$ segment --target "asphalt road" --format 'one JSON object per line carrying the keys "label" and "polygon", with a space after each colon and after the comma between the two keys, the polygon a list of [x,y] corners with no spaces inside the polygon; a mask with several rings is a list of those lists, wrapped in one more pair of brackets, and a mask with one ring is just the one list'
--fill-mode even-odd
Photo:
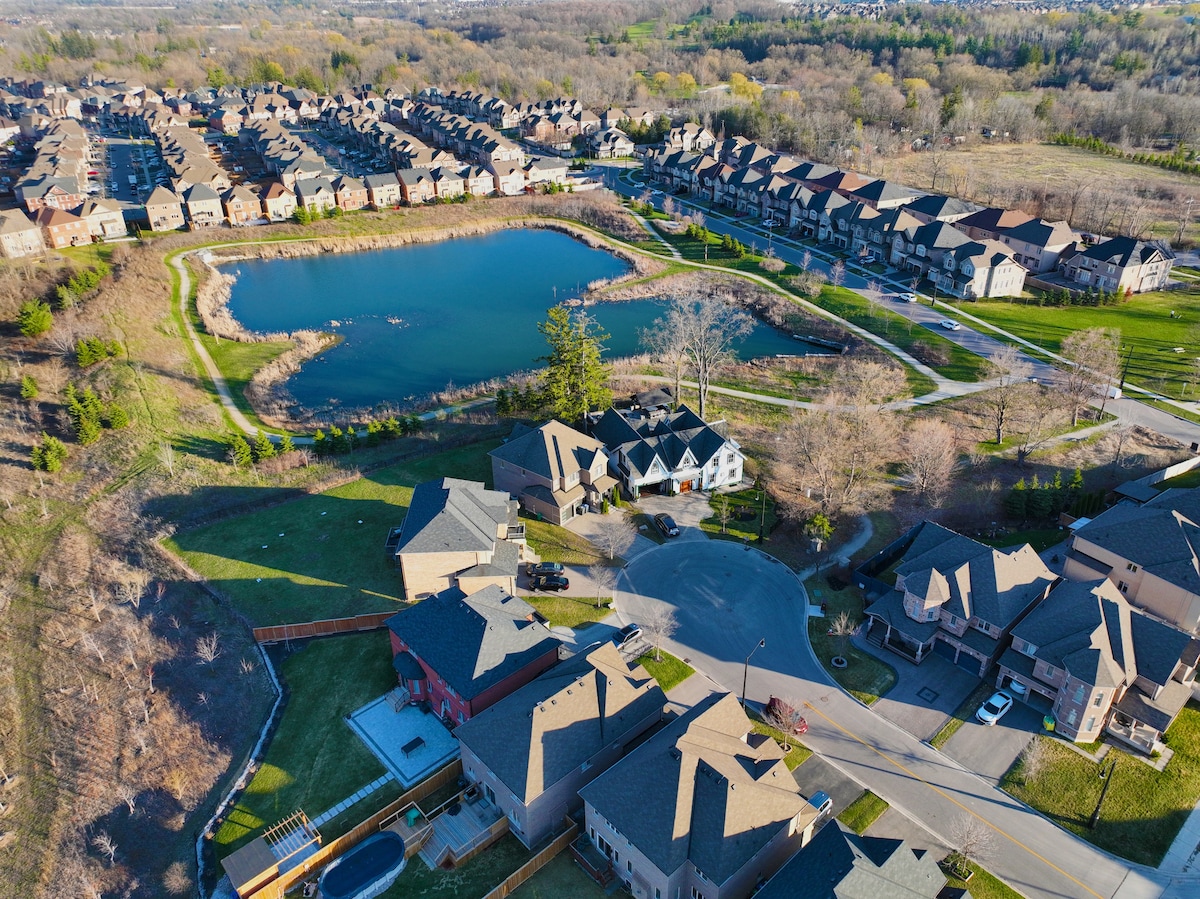
{"label": "asphalt road", "polygon": [[[812,654],[806,632],[807,599],[798,580],[785,566],[756,550],[720,541],[673,541],[637,556],[625,569],[615,596],[623,621],[641,621],[658,606],[674,609],[679,627],[665,646],[738,695],[746,677],[748,701],[764,703],[771,694],[800,699],[810,727],[803,741],[843,773],[862,783],[949,845],[956,845],[955,833],[963,821],[984,821],[994,835],[993,849],[981,860],[989,870],[1031,899],[1163,897],[1166,880],[1151,870],[1133,869],[1062,830],[964,767],[881,718],[833,684]],[[1186,881],[1174,895],[1200,895],[1199,879]]]}

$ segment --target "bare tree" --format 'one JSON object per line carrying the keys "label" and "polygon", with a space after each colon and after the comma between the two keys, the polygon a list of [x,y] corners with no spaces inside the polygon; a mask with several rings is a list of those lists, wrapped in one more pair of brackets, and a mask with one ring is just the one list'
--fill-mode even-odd
{"label": "bare tree", "polygon": [[1059,387],[1069,404],[1072,426],[1077,425],[1080,413],[1088,404],[1092,395],[1099,389],[1103,404],[1107,399],[1109,387],[1117,381],[1120,364],[1119,352],[1120,332],[1112,329],[1095,328],[1071,333],[1062,340],[1061,353],[1071,363],[1061,366],[1062,374],[1058,380]]}
{"label": "bare tree", "polygon": [[727,534],[727,526],[733,515],[732,504],[727,494],[719,494],[715,500],[715,514],[721,525],[721,534]]}
{"label": "bare tree", "polygon": [[764,714],[764,719],[766,723],[789,736],[794,734],[799,723],[804,720],[801,711],[802,703],[794,697],[782,697],[768,706]]}
{"label": "bare tree", "polygon": [[170,477],[173,477],[175,473],[175,449],[169,441],[162,441],[159,446],[158,457],[159,462]]}
{"label": "bare tree", "polygon": [[954,430],[944,422],[934,419],[923,419],[918,421],[909,429],[905,442],[905,468],[913,493],[931,508],[939,508],[949,490],[958,461],[958,455]]}
{"label": "bare tree", "polygon": [[838,258],[829,269],[829,281],[835,288],[839,288],[844,282],[846,270],[844,261]]}
{"label": "bare tree", "polygon": [[955,844],[955,851],[965,861],[982,865],[992,850],[995,832],[987,822],[969,813],[965,813],[956,820],[951,836]]}
{"label": "bare tree", "polygon": [[133,815],[136,810],[138,791],[133,785],[123,783],[118,786],[117,791],[118,798],[127,805],[130,815]]}
{"label": "bare tree", "polygon": [[1133,426],[1122,426],[1113,429],[1110,433],[1110,437],[1113,444],[1113,457],[1111,465],[1115,469],[1120,467],[1125,444],[1132,435],[1133,431]]}
{"label": "bare tree", "polygon": [[196,640],[195,654],[200,661],[199,664],[211,665],[222,654],[219,645],[219,636],[214,630],[207,635]]}
{"label": "bare tree", "polygon": [[828,629],[828,635],[834,637],[839,647],[838,651],[841,656],[845,657],[851,639],[857,634],[860,628],[861,622],[853,619],[847,610],[843,610],[832,620]]}
{"label": "bare tree", "polygon": [[978,396],[977,404],[989,422],[995,436],[995,443],[1002,443],[1008,427],[1027,395],[1025,389],[1033,369],[1032,365],[1015,347],[1007,346],[990,355],[987,365],[989,379],[995,381],[996,386]]}
{"label": "bare tree", "polygon": [[167,892],[172,895],[184,895],[192,890],[192,881],[188,875],[186,866],[182,862],[176,861],[169,866],[164,874],[163,885]]}
{"label": "bare tree", "polygon": [[118,850],[117,844],[110,834],[105,831],[100,831],[93,837],[92,842],[93,847],[102,854],[108,857],[110,866],[115,862],[115,856]]}
{"label": "bare tree", "polygon": [[605,598],[611,599],[614,592],[618,569],[602,562],[597,562],[588,566],[588,576],[596,591],[596,607],[602,606]]}
{"label": "bare tree", "polygon": [[733,345],[752,331],[753,321],[749,315],[717,296],[708,295],[697,297],[676,297],[672,299],[670,311],[652,326],[655,330],[669,327],[679,330],[673,344],[680,347],[699,384],[698,414],[701,418],[705,417],[710,384],[714,376],[733,357]]}
{"label": "bare tree", "polygon": [[1031,454],[1045,444],[1060,428],[1066,422],[1066,410],[1062,408],[1059,397],[1049,390],[1044,390],[1033,384],[1028,384],[1023,392],[1023,400],[1014,429],[1017,434],[1017,463],[1023,466]]}
{"label": "bare tree", "polygon": [[654,650],[656,662],[662,662],[662,644],[672,636],[678,627],[678,623],[672,610],[665,606],[658,606],[641,622],[642,632]]}
{"label": "bare tree", "polygon": [[637,530],[630,520],[621,511],[599,517],[593,536],[592,541],[608,560],[612,560],[621,555],[632,546],[637,535]]}
{"label": "bare tree", "polygon": [[1038,779],[1045,769],[1049,761],[1046,749],[1046,742],[1036,735],[1026,746],[1020,755],[1021,763],[1020,773],[1024,783],[1029,784]]}
{"label": "bare tree", "polygon": [[682,376],[688,361],[688,357],[684,334],[683,310],[680,305],[673,303],[668,306],[665,315],[655,320],[650,327],[641,331],[639,337],[641,344],[654,356],[659,358],[669,367],[674,379],[674,399],[679,402]]}

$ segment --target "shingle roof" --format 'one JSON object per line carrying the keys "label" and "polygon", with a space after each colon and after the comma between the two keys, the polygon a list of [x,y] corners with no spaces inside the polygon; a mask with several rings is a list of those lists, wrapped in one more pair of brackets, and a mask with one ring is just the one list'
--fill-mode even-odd
{"label": "shingle roof", "polygon": [[626,665],[613,643],[606,642],[586,654],[580,654],[540,675],[537,679],[458,727],[456,737],[525,804],[532,800],[611,744],[627,742],[639,725],[662,712],[667,700],[659,686],[641,665]]}
{"label": "shingle roof", "polygon": [[832,821],[821,829],[806,846],[794,855],[755,895],[759,899],[901,899],[934,899],[947,882],[932,853],[916,851],[902,840],[856,835],[839,822]]}
{"label": "shingle roof", "polygon": [[674,721],[580,791],[580,795],[665,874],[674,872],[688,859],[713,882],[720,885],[764,848],[797,815],[801,830],[816,818],[816,811],[799,795],[795,781],[783,761],[783,751],[772,738],[752,733],[750,723],[732,694],[713,694]]}
{"label": "shingle roof", "polygon": [[472,699],[531,662],[557,649],[559,642],[544,626],[533,619],[533,606],[493,585],[467,596],[457,588],[450,588],[421,601],[389,618],[386,624],[405,644],[457,693],[465,699]]}
{"label": "shingle roof", "polygon": [[414,490],[407,515],[403,523],[396,553],[409,553],[489,551],[495,548],[499,524],[515,524],[516,508],[507,493],[486,489],[482,483],[449,478],[419,484]]}
{"label": "shingle roof", "polygon": [[506,443],[489,453],[492,458],[507,462],[551,480],[557,487],[562,477],[591,468],[597,453],[604,453],[604,445],[601,441],[580,432],[554,419],[536,429],[527,430],[521,435],[511,437]]}
{"label": "shingle roof", "polygon": [[678,469],[688,452],[694,458],[697,467],[703,466],[727,445],[737,448],[717,427],[720,423],[707,424],[686,406],[681,406],[674,412],[657,418],[635,410],[624,414],[611,407],[592,425],[593,434],[611,451],[621,450],[638,476],[646,475],[658,460],[667,472]]}

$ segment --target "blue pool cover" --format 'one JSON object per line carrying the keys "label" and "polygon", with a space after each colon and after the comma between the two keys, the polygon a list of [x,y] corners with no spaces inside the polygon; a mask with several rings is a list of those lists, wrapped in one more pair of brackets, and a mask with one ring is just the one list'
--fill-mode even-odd
{"label": "blue pool cover", "polygon": [[389,875],[398,874],[405,860],[405,846],[403,838],[391,831],[385,831],[374,835],[360,843],[338,859],[325,870],[320,879],[320,892],[325,899],[350,899],[362,895],[378,895],[368,891],[383,878]]}

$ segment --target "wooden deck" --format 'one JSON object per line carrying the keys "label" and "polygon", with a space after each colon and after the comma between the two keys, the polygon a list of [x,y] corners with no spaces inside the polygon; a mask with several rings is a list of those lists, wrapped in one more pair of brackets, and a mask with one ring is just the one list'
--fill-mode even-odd
{"label": "wooden deck", "polygon": [[420,856],[431,869],[435,869],[448,861],[452,862],[462,858],[494,832],[497,824],[505,819],[499,809],[479,796],[473,800],[461,798],[450,805],[432,820],[432,832],[420,851]]}

